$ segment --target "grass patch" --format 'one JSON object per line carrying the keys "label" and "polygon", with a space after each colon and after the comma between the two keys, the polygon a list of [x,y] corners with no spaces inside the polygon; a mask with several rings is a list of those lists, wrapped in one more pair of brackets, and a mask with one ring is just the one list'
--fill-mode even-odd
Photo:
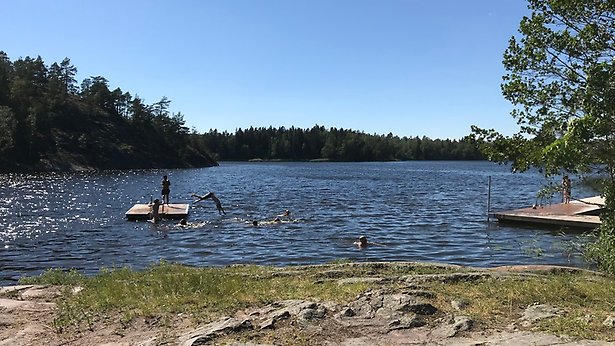
{"label": "grass patch", "polygon": [[[188,313],[199,322],[207,322],[249,306],[260,306],[277,300],[294,299],[310,299],[346,302],[368,288],[367,284],[338,285],[333,281],[315,281],[307,269],[306,275],[278,276],[275,268],[256,266],[237,266],[213,268],[197,268],[163,262],[142,271],[136,271],[126,268],[103,270],[97,276],[87,277],[72,271],[50,270],[37,277],[23,279],[22,283],[63,285],[68,289],[58,303],[58,313],[53,325],[59,332],[71,327],[92,326],[96,323],[109,321],[129,325],[131,321],[137,317],[151,318],[158,316],[167,316],[180,313]],[[76,295],[68,293],[72,286],[80,286],[84,289]]]}
{"label": "grass patch", "polygon": [[[57,302],[58,309],[53,325],[58,332],[91,329],[101,324],[118,326],[118,334],[139,320],[166,331],[173,335],[174,318],[181,314],[197,324],[206,323],[248,307],[259,307],[279,300],[298,299],[333,302],[344,305],[354,300],[360,294],[372,288],[387,288],[393,291],[407,289],[405,278],[414,275],[455,273],[469,270],[457,267],[403,263],[355,263],[342,260],[328,265],[272,267],[245,265],[222,267],[197,268],[163,262],[140,271],[123,268],[101,270],[97,276],[87,277],[75,271],[50,270],[37,277],[23,279],[20,283],[60,285],[64,287],[64,293]],[[433,304],[446,314],[455,315],[460,314],[451,307],[451,300],[461,300],[470,303],[463,311],[474,319],[479,329],[503,328],[518,321],[526,307],[535,304],[549,304],[565,311],[559,316],[534,323],[533,329],[560,335],[567,335],[588,339],[615,340],[615,332],[602,324],[608,315],[613,313],[615,306],[615,282],[614,278],[580,273],[560,273],[487,277],[473,281],[458,281],[443,284],[440,280],[426,282],[421,288],[437,293]],[[285,339],[291,344],[303,344],[312,338],[300,331],[287,331],[288,335],[281,337],[263,331],[261,337],[280,343]],[[368,277],[393,278],[386,285],[360,282],[339,285],[337,280],[352,277]],[[75,285],[84,288],[75,295],[70,291]]]}
{"label": "grass patch", "polygon": [[[559,316],[541,321],[535,325],[534,329],[559,335],[567,335],[589,339],[615,340],[615,332],[601,323],[612,313],[615,306],[615,286],[612,278],[589,276],[578,274],[550,274],[542,276],[517,278],[488,278],[473,282],[461,282],[444,285],[432,284],[432,289],[442,297],[466,300],[471,303],[466,310],[474,319],[485,326],[502,327],[519,319],[526,308],[534,304],[549,304],[565,311]],[[451,306],[446,302],[442,302],[441,306]]]}
{"label": "grass patch", "polygon": [[45,271],[39,276],[21,278],[19,282],[24,285],[33,284],[60,285],[65,286],[79,286],[84,282],[86,278],[84,275],[73,269],[66,271],[57,268],[53,268]]}
{"label": "grass patch", "polygon": [[[140,271],[124,268],[104,269],[96,276],[88,277],[73,270],[50,269],[39,276],[21,279],[22,284],[41,284],[63,286],[66,290],[57,303],[58,309],[54,324],[55,329],[60,332],[73,328],[92,327],[97,323],[117,323],[127,327],[135,319],[141,317],[151,320],[165,320],[177,314],[188,314],[198,323],[210,322],[224,315],[229,315],[242,308],[260,306],[276,301],[290,299],[308,299],[346,303],[374,285],[367,283],[338,285],[335,279],[358,276],[398,277],[404,275],[450,272],[445,268],[417,265],[371,263],[355,263],[340,261],[336,264],[321,266],[291,266],[282,268],[247,265],[224,267],[197,268],[163,262]],[[78,286],[84,288],[77,294],[70,294],[71,288]]]}

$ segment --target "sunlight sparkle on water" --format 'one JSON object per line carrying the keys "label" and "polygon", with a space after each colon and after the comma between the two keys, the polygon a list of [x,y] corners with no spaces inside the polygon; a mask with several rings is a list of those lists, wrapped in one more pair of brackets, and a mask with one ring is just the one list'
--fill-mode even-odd
{"label": "sunlight sparkle on water", "polygon": [[[0,270],[0,280],[7,280],[50,267],[79,267],[95,273],[101,266],[126,265],[138,268],[166,259],[190,265],[223,265],[246,263],[275,265],[324,263],[342,258],[357,261],[442,261],[454,264],[485,266],[520,264],[555,264],[583,266],[576,253],[569,254],[562,246],[575,239],[574,234],[557,233],[533,228],[519,228],[485,222],[487,194],[487,176],[493,176],[492,210],[505,210],[533,204],[543,179],[538,175],[511,175],[507,168],[485,162],[401,162],[397,163],[222,163],[220,167],[182,170],[148,170],[0,176],[7,183],[0,186],[0,243],[5,248],[0,253],[0,263],[10,263],[12,270]],[[164,220],[158,226],[148,222],[128,222],[123,215],[134,203],[148,203],[151,196],[159,196],[160,178],[167,173],[172,179],[171,200],[177,203],[190,203],[192,192],[216,191],[228,215],[219,215],[212,203],[191,204],[188,226],[180,227],[177,220]],[[364,232],[372,242],[386,245],[358,251],[352,243]],[[270,220],[285,209],[292,210],[293,222],[272,225]],[[259,220],[259,227],[251,227],[251,220]]]}

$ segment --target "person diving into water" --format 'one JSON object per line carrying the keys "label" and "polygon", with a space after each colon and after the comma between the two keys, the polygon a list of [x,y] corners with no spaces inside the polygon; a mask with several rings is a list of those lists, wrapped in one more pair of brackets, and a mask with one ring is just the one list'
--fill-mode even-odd
{"label": "person diving into water", "polygon": [[212,191],[202,196],[196,194],[192,194],[192,197],[198,198],[197,199],[194,203],[198,202],[211,198],[214,202],[219,213],[220,214],[226,214],[222,206],[220,201],[215,195]]}

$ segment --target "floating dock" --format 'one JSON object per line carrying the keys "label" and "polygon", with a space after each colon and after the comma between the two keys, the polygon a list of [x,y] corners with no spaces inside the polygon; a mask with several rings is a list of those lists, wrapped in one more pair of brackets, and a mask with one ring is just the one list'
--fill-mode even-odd
{"label": "floating dock", "polygon": [[597,196],[573,201],[566,204],[562,203],[543,206],[530,207],[508,211],[497,212],[490,214],[501,222],[513,222],[523,224],[539,224],[547,226],[565,227],[585,229],[592,229],[598,227],[601,223],[598,213],[604,206],[604,198]]}
{"label": "floating dock", "polygon": [[[162,218],[173,219],[181,219],[187,217],[189,212],[189,204],[164,204],[160,206],[159,213]],[[126,217],[131,220],[146,219],[150,218],[151,204],[136,204],[125,213]]]}

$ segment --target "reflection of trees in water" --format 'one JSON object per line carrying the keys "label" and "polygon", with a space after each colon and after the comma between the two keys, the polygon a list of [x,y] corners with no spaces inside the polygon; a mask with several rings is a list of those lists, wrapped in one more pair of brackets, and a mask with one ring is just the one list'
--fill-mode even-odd
{"label": "reflection of trees in water", "polygon": [[523,253],[533,258],[539,258],[544,256],[547,254],[555,254],[560,253],[566,257],[569,264],[571,264],[575,258],[582,258],[585,251],[586,244],[591,243],[596,236],[591,233],[587,233],[571,235],[564,232],[564,231],[560,231],[551,239],[551,243],[546,246],[543,244],[544,240],[541,233],[536,232],[528,239],[521,240],[517,242],[519,247]]}

